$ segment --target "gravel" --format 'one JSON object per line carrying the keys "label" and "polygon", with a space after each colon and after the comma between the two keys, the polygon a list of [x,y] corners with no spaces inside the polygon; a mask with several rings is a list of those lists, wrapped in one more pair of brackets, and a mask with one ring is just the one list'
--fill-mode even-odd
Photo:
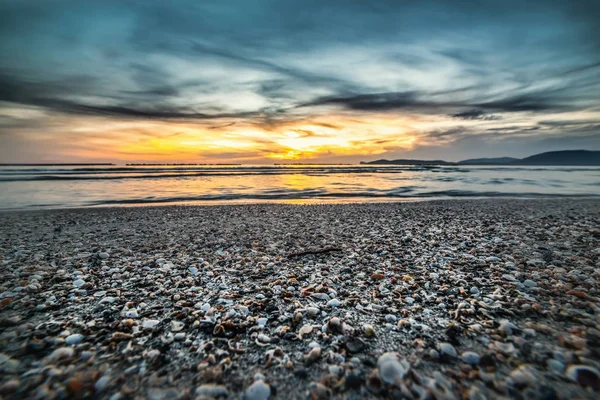
{"label": "gravel", "polygon": [[0,394],[1,398],[194,399],[342,398],[355,399],[372,397],[456,399],[461,398],[598,398],[600,389],[600,308],[598,286],[600,275],[600,200],[507,200],[491,199],[368,204],[184,206],[80,209],[0,213]]}

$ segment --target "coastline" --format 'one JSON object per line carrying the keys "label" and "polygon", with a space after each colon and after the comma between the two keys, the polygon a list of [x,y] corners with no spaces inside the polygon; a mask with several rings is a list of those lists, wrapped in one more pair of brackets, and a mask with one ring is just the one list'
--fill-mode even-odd
{"label": "coastline", "polygon": [[2,211],[0,308],[1,334],[0,387],[5,398],[40,397],[55,398],[75,393],[112,399],[142,397],[155,399],[220,397],[260,399],[268,392],[274,398],[331,398],[398,397],[470,398],[527,397],[532,393],[540,398],[594,398],[600,388],[600,332],[597,327],[600,320],[600,199],[455,199],[440,200],[364,203],[304,204],[247,204],[175,205]]}

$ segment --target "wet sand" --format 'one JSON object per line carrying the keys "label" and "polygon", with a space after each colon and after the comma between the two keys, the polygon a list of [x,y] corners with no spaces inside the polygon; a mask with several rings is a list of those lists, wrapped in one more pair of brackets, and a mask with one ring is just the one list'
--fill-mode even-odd
{"label": "wet sand", "polygon": [[600,275],[600,200],[510,200],[492,199],[370,204],[183,206],[81,209],[0,213],[0,395],[6,398],[202,399],[207,398],[368,398],[373,397],[455,399],[514,398],[537,399],[597,398],[600,390],[600,308],[598,286]]}

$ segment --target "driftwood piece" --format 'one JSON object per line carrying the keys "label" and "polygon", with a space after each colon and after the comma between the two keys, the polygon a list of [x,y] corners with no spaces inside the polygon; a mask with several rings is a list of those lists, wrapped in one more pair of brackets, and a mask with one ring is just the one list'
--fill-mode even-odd
{"label": "driftwood piece", "polygon": [[287,258],[292,258],[315,254],[322,254],[326,253],[342,251],[342,248],[336,247],[327,247],[319,249],[314,249],[288,254]]}

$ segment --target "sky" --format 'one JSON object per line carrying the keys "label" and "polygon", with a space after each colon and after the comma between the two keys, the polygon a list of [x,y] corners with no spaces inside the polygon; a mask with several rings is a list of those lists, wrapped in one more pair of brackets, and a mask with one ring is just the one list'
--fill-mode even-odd
{"label": "sky", "polygon": [[525,156],[545,151],[568,149],[600,149],[600,2],[595,0],[414,1],[390,0],[168,0],[76,0],[0,0],[0,163],[69,162],[194,162],[205,163],[354,162],[386,158],[411,158],[457,160],[476,157]]}

